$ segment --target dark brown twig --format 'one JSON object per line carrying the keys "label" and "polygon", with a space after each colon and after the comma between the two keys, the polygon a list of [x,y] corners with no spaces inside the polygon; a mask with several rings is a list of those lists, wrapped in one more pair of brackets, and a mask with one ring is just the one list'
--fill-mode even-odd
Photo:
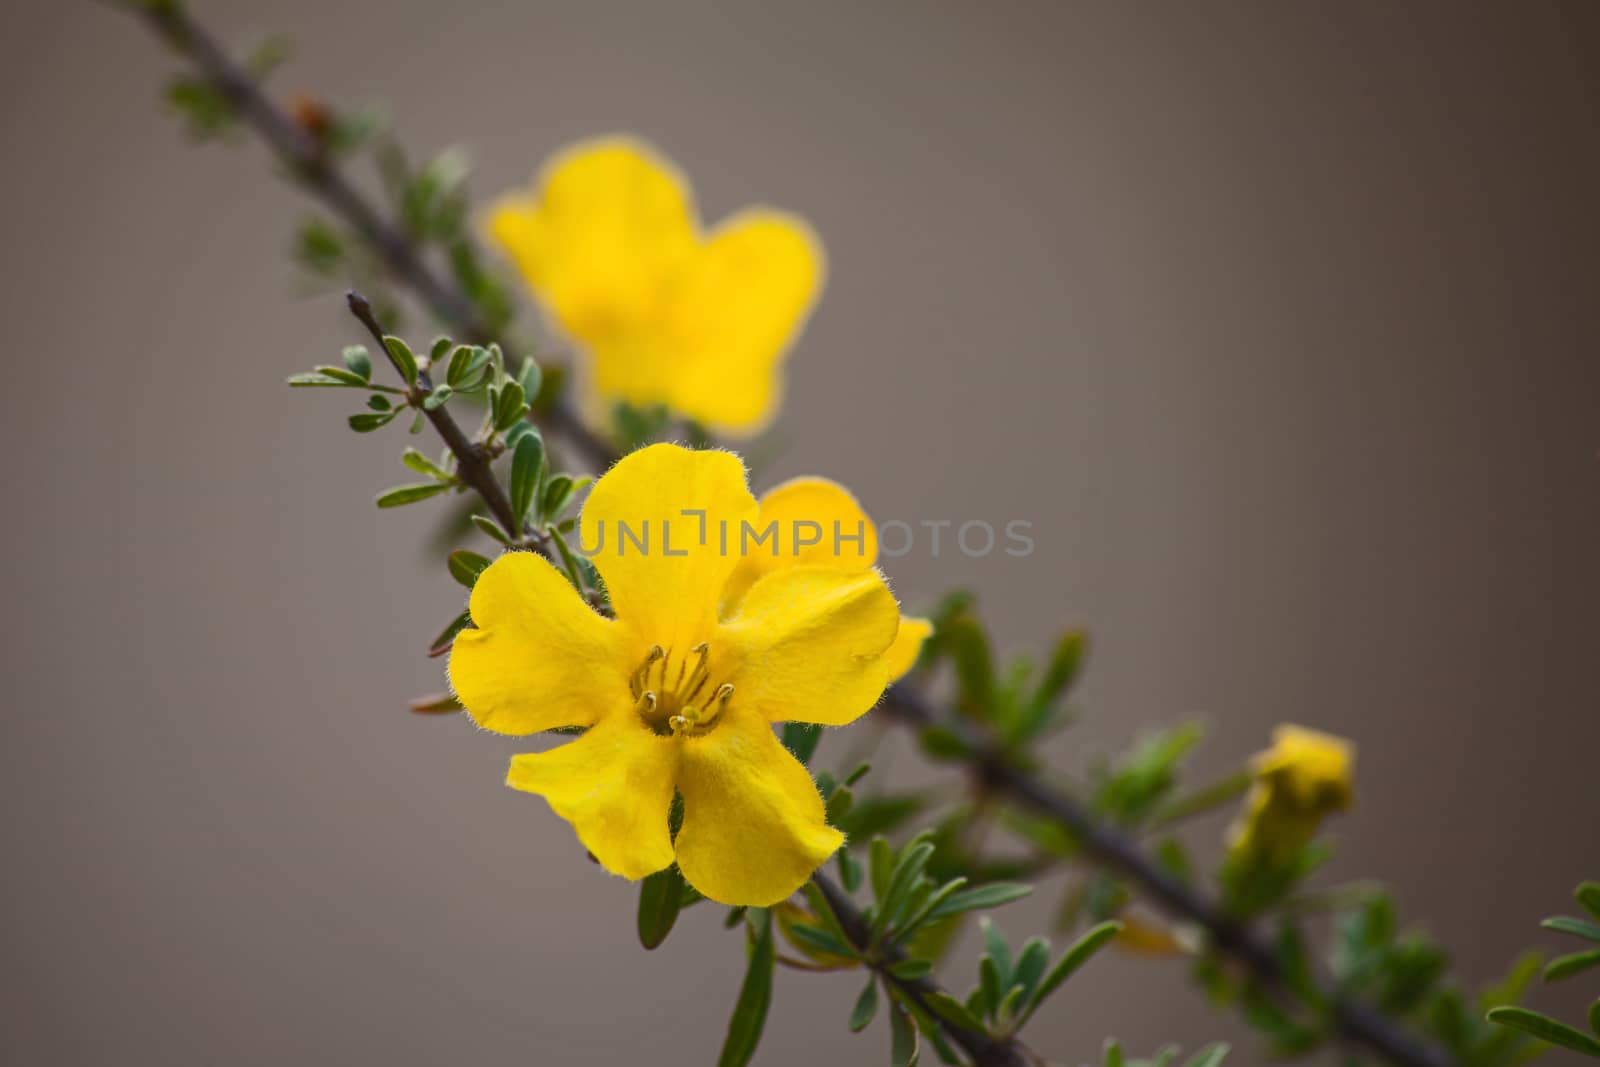
{"label": "dark brown twig", "polygon": [[826,875],[818,871],[811,879],[824,896],[840,927],[855,948],[864,952],[871,951],[867,965],[934,1020],[956,1045],[971,1058],[976,1067],[1026,1067],[1027,1058],[1014,1039],[1000,1039],[950,1023],[928,1007],[927,997],[946,992],[930,978],[908,979],[896,977],[889,968],[908,957],[895,946],[881,946],[872,950],[873,938],[868,924],[847,894]]}
{"label": "dark brown twig", "polygon": [[[1099,821],[1071,797],[1016,767],[998,750],[966,730],[967,761],[989,788],[1065,827],[1091,859],[1131,881],[1143,895],[1173,915],[1204,928],[1214,949],[1243,965],[1260,983],[1286,997],[1297,995],[1288,986],[1277,954],[1249,928],[1226,916],[1222,909],[1156,864],[1124,833]],[[1402,1067],[1455,1067],[1455,1060],[1441,1049],[1425,1044],[1380,1013],[1339,993],[1323,980],[1320,991],[1341,1034]],[[922,691],[902,681],[890,687],[880,711],[918,732],[936,725],[936,716]]]}

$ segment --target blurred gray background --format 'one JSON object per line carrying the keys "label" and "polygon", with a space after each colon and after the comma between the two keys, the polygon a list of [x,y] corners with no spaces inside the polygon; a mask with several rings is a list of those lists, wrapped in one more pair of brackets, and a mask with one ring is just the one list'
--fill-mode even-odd
{"label": "blurred gray background", "polygon": [[[1284,719],[1342,732],[1360,743],[1359,808],[1337,826],[1343,849],[1329,876],[1386,878],[1408,917],[1452,946],[1468,980],[1496,974],[1600,864],[1594,781],[1600,742],[1600,145],[1600,9],[1592,4],[516,4],[196,0],[199,14],[235,42],[269,29],[293,35],[298,53],[273,86],[383,102],[414,149],[469,148],[480,198],[526,180],[547,153],[585,134],[628,129],[650,137],[691,173],[708,219],[761,200],[811,217],[830,249],[830,287],[792,365],[783,427],[792,445],[766,479],[817,471],[848,481],[878,518],[1031,520],[1038,548],[1027,560],[917,551],[891,564],[898,592],[915,607],[957,584],[977,589],[1008,648],[1036,648],[1067,622],[1094,628],[1082,723],[1052,748],[1062,767],[1080,768],[1154,722],[1201,716],[1214,727],[1195,774],[1228,766]],[[636,947],[633,888],[586,864],[566,825],[500,781],[515,743],[404,710],[443,675],[420,651],[463,598],[422,547],[437,511],[377,512],[372,494],[409,477],[396,461],[404,433],[352,437],[343,395],[291,393],[281,381],[357,338],[336,297],[297,298],[285,250],[304,201],[272,176],[259,147],[190,148],[158,99],[173,62],[134,20],[100,5],[21,3],[1,44],[8,266],[0,297],[8,363],[3,768],[3,1052],[16,1063],[280,1064],[284,1062],[702,1064],[713,1062],[743,963],[716,910],[697,908],[659,953]],[[1051,1059],[1080,1063],[1112,1032],[1141,1049],[1241,1033],[1185,986],[1181,964],[1103,957],[1029,1033]],[[858,980],[783,972],[760,1065],[881,1061],[888,1037],[845,1031]],[[1055,886],[999,916],[1014,935],[1045,924]],[[911,752],[890,748],[888,780],[920,780]],[[947,977],[970,985],[967,950]]]}

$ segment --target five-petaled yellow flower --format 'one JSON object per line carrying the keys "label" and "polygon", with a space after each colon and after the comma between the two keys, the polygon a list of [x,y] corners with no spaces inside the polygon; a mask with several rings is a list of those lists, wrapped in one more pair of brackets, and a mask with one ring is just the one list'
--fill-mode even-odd
{"label": "five-petaled yellow flower", "polygon": [[759,431],[774,414],[781,390],[780,363],[817,299],[824,272],[822,247],[810,227],[796,216],[765,208],[748,208],[702,234],[689,184],[670,162],[636,139],[613,137],[580,143],[561,153],[546,167],[534,193],[502,199],[489,218],[489,233],[509,252],[554,325],[591,356],[591,391],[602,406],[621,400],[640,407],[661,404],[725,435]]}
{"label": "five-petaled yellow flower", "polygon": [[[786,720],[841,726],[869,710],[893,676],[908,668],[928,630],[920,620],[901,621],[897,603],[874,566],[876,536],[848,492],[818,478],[788,483],[757,503],[736,455],[662,444],[627,455],[596,482],[582,511],[579,534],[605,583],[615,618],[598,615],[548,561],[530,553],[506,553],[480,575],[469,601],[474,627],[457,636],[450,660],[451,682],[463,706],[484,729],[518,735],[574,726],[586,728],[582,736],[547,752],[514,756],[507,784],[544,796],[606,870],[634,880],[677,863],[688,884],[719,903],[767,906],[792,894],[843,840],[825,821],[823,804],[809,773],[778,741],[772,725]],[[797,536],[786,519],[801,512],[811,521],[855,533],[858,514],[869,537],[810,555],[810,526]],[[746,528],[759,534],[776,519],[779,538],[748,551]],[[683,822],[674,840],[667,821],[675,790],[683,800]]]}
{"label": "five-petaled yellow flower", "polygon": [[1326,815],[1348,809],[1353,800],[1354,747],[1348,740],[1285,723],[1274,731],[1272,748],[1254,757],[1254,779],[1240,818],[1231,830],[1230,849],[1235,857],[1252,856],[1274,861],[1290,857],[1313,837]]}

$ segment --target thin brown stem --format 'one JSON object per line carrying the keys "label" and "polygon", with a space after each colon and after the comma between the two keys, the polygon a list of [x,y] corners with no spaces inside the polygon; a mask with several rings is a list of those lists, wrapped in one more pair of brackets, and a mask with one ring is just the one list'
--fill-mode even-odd
{"label": "thin brown stem", "polygon": [[[236,63],[179,2],[153,2],[134,5],[153,29],[172,49],[184,56],[270,148],[298,184],[337,215],[380,258],[395,279],[412,290],[425,305],[463,341],[476,344],[503,343],[486,324],[471,300],[457,287],[434,272],[408,232],[386,220],[330,158],[321,145],[261,91],[256,79]],[[614,448],[588,428],[562,397],[547,412],[548,427],[568,441],[600,473],[617,459]]]}
{"label": "thin brown stem", "polygon": [[[1169,913],[1205,928],[1214,949],[1243,966],[1255,979],[1287,999],[1298,996],[1288,985],[1276,952],[1250,928],[1225,914],[1218,904],[1182,882],[1148,856],[1123,832],[1101,822],[1071,797],[1015,766],[1000,750],[965,729],[967,761],[988,788],[1047,817],[1069,831],[1092,861],[1123,876],[1147,898]],[[1455,1067],[1455,1060],[1447,1052],[1421,1041],[1381,1013],[1347,997],[1322,980],[1320,995],[1330,1006],[1333,1021],[1342,1035],[1401,1067]],[[882,711],[917,732],[934,727],[937,718],[925,695],[903,681],[890,687]]]}

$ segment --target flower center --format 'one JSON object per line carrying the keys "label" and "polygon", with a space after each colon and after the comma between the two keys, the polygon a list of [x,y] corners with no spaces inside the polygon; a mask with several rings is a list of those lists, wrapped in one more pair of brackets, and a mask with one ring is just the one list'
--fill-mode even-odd
{"label": "flower center", "polygon": [[714,684],[709,666],[710,646],[703,642],[690,648],[687,655],[675,659],[671,651],[654,645],[630,677],[630,687],[637,713],[654,732],[663,736],[698,736],[710,731],[735,689],[730,683]]}

